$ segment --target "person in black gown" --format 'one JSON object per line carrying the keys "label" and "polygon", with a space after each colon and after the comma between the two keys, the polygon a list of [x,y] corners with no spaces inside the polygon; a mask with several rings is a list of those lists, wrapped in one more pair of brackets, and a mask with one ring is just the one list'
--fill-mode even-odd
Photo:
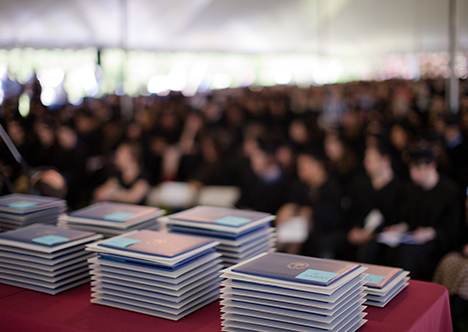
{"label": "person in black gown", "polygon": [[293,187],[288,198],[286,203],[281,207],[277,214],[277,223],[285,222],[296,216],[300,216],[307,219],[309,223],[309,233],[307,238],[301,249],[296,250],[307,256],[325,257],[329,258],[334,257],[337,243],[337,236],[336,232],[342,227],[342,214],[341,205],[342,191],[340,186],[338,180],[328,174],[325,164],[325,158],[324,153],[318,150],[309,150],[299,153],[297,160],[297,171],[299,180]]}
{"label": "person in black gown", "polygon": [[94,199],[98,201],[112,201],[135,204],[143,204],[150,188],[149,178],[143,167],[142,152],[141,146],[137,142],[131,141],[125,141],[119,145],[116,151],[114,164],[116,168],[116,174],[112,176],[102,185],[94,190]]}
{"label": "person in black gown", "polygon": [[342,251],[343,258],[369,263],[378,263],[379,254],[381,250],[374,240],[375,234],[387,226],[397,223],[399,219],[399,215],[403,185],[401,181],[395,174],[392,168],[391,150],[385,145],[380,142],[375,146],[367,146],[363,163],[366,173],[358,176],[351,182],[347,191],[347,197],[348,207],[346,213],[346,250]]}
{"label": "person in black gown", "polygon": [[393,231],[406,232],[412,236],[410,243],[402,243],[389,251],[388,260],[388,265],[398,266],[410,271],[412,279],[430,280],[436,265],[440,258],[451,249],[453,245],[459,242],[458,238],[462,232],[462,213],[463,199],[460,194],[460,190],[454,181],[438,172],[434,157],[433,150],[426,148],[415,148],[410,153],[411,158],[409,168],[412,182],[408,184],[404,190],[402,199],[403,207],[401,219],[399,223],[386,228],[385,232]]}

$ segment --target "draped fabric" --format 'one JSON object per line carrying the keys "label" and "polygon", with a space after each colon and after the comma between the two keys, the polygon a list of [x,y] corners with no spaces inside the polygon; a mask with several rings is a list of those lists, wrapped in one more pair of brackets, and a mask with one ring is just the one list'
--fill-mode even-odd
{"label": "draped fabric", "polygon": [[[6,332],[13,331],[97,331],[101,332],[134,331],[209,332],[217,332],[221,331],[219,303],[215,302],[176,322],[150,316],[90,303],[90,290],[88,284],[54,296],[0,284],[0,314],[1,330]],[[433,283],[410,280],[410,285],[399,294],[384,308],[369,307],[366,309],[368,321],[358,332],[392,332],[396,331],[427,332],[451,332],[452,328],[448,292],[443,286]]]}
{"label": "draped fabric", "polygon": [[[326,0],[255,0],[173,0],[169,1],[125,0],[80,1],[66,0],[16,0],[0,2],[0,48],[25,47],[45,48],[116,47],[161,51],[208,51],[254,53],[301,53],[346,56],[378,55],[391,53],[448,52],[448,1],[430,0]],[[459,41],[459,51],[468,51],[468,4],[464,1],[458,1]]]}

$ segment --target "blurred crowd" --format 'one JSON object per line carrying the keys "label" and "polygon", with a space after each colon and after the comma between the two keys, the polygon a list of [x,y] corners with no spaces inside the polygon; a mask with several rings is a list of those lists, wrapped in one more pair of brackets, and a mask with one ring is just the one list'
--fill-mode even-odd
{"label": "blurred crowd", "polygon": [[[51,166],[62,174],[68,186],[67,199],[72,210],[97,201],[107,200],[143,204],[151,187],[166,181],[185,181],[199,188],[208,185],[238,186],[242,192],[236,207],[277,214],[277,226],[299,216],[308,224],[308,239],[301,245],[285,244],[280,250],[303,254],[401,266],[411,271],[413,279],[430,280],[439,261],[446,253],[466,247],[466,203],[468,180],[468,81],[460,81],[460,109],[455,115],[447,111],[446,80],[438,79],[416,81],[392,80],[380,82],[358,82],[311,87],[281,86],[219,90],[190,97],[174,92],[164,96],[151,95],[134,98],[109,95],[99,98],[85,98],[80,106],[69,105],[49,110],[40,101],[40,85],[36,82],[22,88],[31,95],[30,113],[24,117],[18,112],[18,97],[9,97],[2,106],[2,123],[27,164],[32,168]],[[25,190],[24,173],[3,144],[1,154],[2,192]],[[395,234],[411,235],[404,244],[395,245]]]}

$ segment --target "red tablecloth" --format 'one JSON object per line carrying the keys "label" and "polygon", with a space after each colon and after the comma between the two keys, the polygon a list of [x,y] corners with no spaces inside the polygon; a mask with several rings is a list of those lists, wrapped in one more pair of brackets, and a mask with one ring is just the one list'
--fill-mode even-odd
{"label": "red tablecloth", "polygon": [[407,331],[414,332],[449,332],[453,331],[451,319],[449,297],[447,289],[440,285],[432,283],[413,280],[410,280],[410,285],[399,294],[384,308],[368,307],[365,311],[369,313],[365,318],[369,320],[362,328],[357,331],[362,332],[374,332],[372,331],[385,332]]}
{"label": "red tablecloth", "polygon": [[[48,332],[61,331],[83,331],[116,332],[123,331],[200,332],[217,332],[221,331],[219,304],[215,302],[176,322],[136,313],[90,303],[90,288],[87,284],[54,296],[0,284],[0,331],[4,332],[11,331],[44,331]],[[410,285],[384,308],[378,308],[368,307],[367,322],[358,332],[376,332],[397,331],[426,332],[435,331],[439,332],[452,331],[448,292],[444,287],[431,283],[411,280]]]}

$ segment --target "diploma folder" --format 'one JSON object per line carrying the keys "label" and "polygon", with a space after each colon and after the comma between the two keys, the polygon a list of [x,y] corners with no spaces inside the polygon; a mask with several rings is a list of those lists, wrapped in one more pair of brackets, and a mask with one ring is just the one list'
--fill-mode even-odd
{"label": "diploma folder", "polygon": [[180,212],[161,218],[159,219],[163,222],[181,226],[195,227],[214,230],[229,233],[233,233],[235,234],[243,232],[257,226],[268,223],[276,218],[274,216],[268,213],[218,207],[204,206],[196,206],[196,207]]}
{"label": "diploma folder", "polygon": [[408,281],[410,278],[408,277],[409,272],[399,268],[368,264],[361,264],[367,268],[366,273],[368,274],[364,279],[367,287],[365,291],[367,300],[364,304],[379,307],[383,307],[387,304],[405,288],[409,285]]}
{"label": "diploma folder", "polygon": [[11,285],[48,293],[53,295],[86,282],[90,281],[89,268],[86,260],[94,255],[85,251],[85,245],[103,237],[94,233],[66,229],[50,225],[35,224],[19,229],[0,234],[0,282]]}
{"label": "diploma folder", "polygon": [[25,215],[30,213],[44,210],[65,205],[65,201],[61,199],[51,197],[47,197],[35,195],[21,194],[11,194],[0,197],[0,211],[3,212],[18,215]]}
{"label": "diploma folder", "polygon": [[202,237],[211,239],[221,243],[216,247],[217,252],[222,254],[223,265],[226,267],[242,262],[261,253],[275,251],[276,237],[275,231],[270,222],[275,219],[275,216],[268,213],[253,211],[249,211],[231,208],[215,207],[201,205],[190,209],[157,219],[162,223],[166,223],[168,228],[171,233],[183,234]]}
{"label": "diploma folder", "polygon": [[50,197],[45,197],[36,195],[20,194],[11,194],[0,197],[0,227],[3,231],[14,229],[36,223],[57,224],[58,216],[66,210],[66,201],[61,199]]}
{"label": "diploma folder", "polygon": [[60,217],[70,223],[87,224],[98,226],[106,226],[121,229],[125,229],[131,226],[159,217],[164,214],[164,210],[158,208],[129,204],[109,202],[100,202],[79,210],[72,212],[65,216]]}
{"label": "diploma folder", "polygon": [[98,257],[88,260],[91,264],[92,294],[91,302],[152,315],[173,320],[178,320],[197,309],[219,298],[220,267],[220,254],[215,252],[215,246],[219,243],[211,239],[147,230],[140,230],[126,233],[88,246],[86,249],[98,253]]}
{"label": "diploma folder", "polygon": [[359,264],[355,263],[280,253],[263,253],[227,269],[223,271],[222,277],[227,278],[222,284],[221,294],[222,330],[229,331],[242,330],[269,331],[284,331],[337,332],[354,331],[366,322],[363,311],[365,307],[364,278],[366,269]]}
{"label": "diploma folder", "polygon": [[[50,246],[55,246],[95,235],[95,233],[72,230],[57,227],[49,225],[36,224],[30,226],[3,233],[0,233],[0,239],[23,242],[37,245]],[[57,238],[53,239],[46,239],[42,241],[38,238],[44,237],[51,235]]]}
{"label": "diploma folder", "polygon": [[364,264],[363,262],[362,266],[367,267],[366,273],[369,275],[364,279],[366,282],[366,286],[373,288],[381,289],[383,288],[394,279],[405,272],[402,268],[389,267],[385,266],[370,264]]}
{"label": "diploma folder", "polygon": [[140,230],[119,238],[134,240],[139,241],[124,247],[115,244],[112,240],[102,241],[98,245],[110,248],[118,248],[121,250],[164,257],[171,258],[181,255],[187,252],[201,247],[205,245],[215,243],[214,241],[201,238],[175,234],[158,232],[147,230]]}
{"label": "diploma folder", "polygon": [[96,240],[102,237],[96,233],[71,230],[51,225],[35,224],[26,227],[2,233],[0,233],[0,246],[13,247],[42,252],[51,253],[58,251],[77,245]]}
{"label": "diploma folder", "polygon": [[233,268],[233,272],[271,278],[309,284],[327,286],[342,278],[349,273],[358,269],[362,265],[355,263],[350,263],[341,261],[324,259],[311,257],[299,257],[295,255],[274,252],[262,256],[252,261]]}

